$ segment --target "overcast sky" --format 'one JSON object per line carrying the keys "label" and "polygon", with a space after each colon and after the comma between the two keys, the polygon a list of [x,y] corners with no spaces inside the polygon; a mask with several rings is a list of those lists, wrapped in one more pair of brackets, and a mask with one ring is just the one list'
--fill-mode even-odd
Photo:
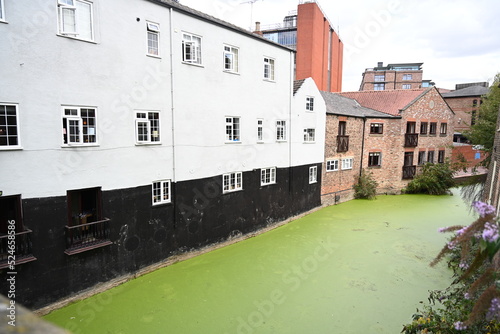
{"label": "overcast sky", "polygon": [[[343,91],[354,91],[359,89],[362,74],[366,68],[375,67],[379,61],[386,63],[423,62],[424,79],[433,80],[438,87],[452,89],[459,83],[487,81],[491,82],[496,73],[500,72],[500,0],[316,0],[340,36],[344,44]],[[180,0],[180,3],[242,27],[249,29],[252,22],[259,21],[264,25],[282,22],[283,18],[292,10],[297,10],[298,0],[257,0],[251,5],[248,0]]]}

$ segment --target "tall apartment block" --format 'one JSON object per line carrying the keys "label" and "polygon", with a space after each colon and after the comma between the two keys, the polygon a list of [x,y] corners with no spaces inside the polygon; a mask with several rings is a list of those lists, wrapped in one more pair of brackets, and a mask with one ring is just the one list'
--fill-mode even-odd
{"label": "tall apartment block", "polygon": [[337,33],[317,2],[313,1],[301,2],[296,10],[292,11],[284,18],[283,23],[274,24],[267,26],[261,30],[260,23],[257,23],[255,32],[263,36],[268,39],[296,50],[295,75],[295,80],[300,80],[312,77],[320,90],[331,92],[340,92],[342,88],[343,44]]}
{"label": "tall apartment block", "polygon": [[422,67],[423,63],[403,63],[383,65],[383,62],[378,62],[377,67],[366,69],[362,76],[363,76],[359,91],[383,90],[412,89],[426,88],[435,85],[431,80],[422,80],[423,72]]}

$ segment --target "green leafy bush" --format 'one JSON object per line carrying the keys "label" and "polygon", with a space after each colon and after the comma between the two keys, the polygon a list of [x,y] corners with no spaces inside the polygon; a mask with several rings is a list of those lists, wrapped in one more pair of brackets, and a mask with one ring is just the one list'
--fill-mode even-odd
{"label": "green leafy bush", "polygon": [[358,182],[355,184],[354,189],[355,191],[354,198],[359,199],[374,199],[376,195],[376,191],[378,184],[373,178],[372,173],[368,173],[363,169],[360,176],[359,175]]}
{"label": "green leafy bush", "polygon": [[448,162],[444,163],[440,163],[436,164],[428,163],[424,165],[421,174],[417,175],[407,186],[405,192],[410,194],[421,193],[436,195],[442,195],[447,193],[449,189],[455,185],[453,177],[453,173]]}

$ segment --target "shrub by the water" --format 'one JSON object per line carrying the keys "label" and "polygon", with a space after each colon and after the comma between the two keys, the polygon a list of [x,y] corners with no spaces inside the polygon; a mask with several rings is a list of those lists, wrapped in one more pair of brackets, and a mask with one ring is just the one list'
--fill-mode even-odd
{"label": "shrub by the water", "polygon": [[368,173],[363,169],[360,176],[359,175],[358,182],[355,184],[354,189],[355,191],[354,198],[359,199],[374,199],[376,195],[376,191],[378,184],[373,178],[372,173]]}
{"label": "shrub by the water", "polygon": [[428,163],[424,165],[421,174],[417,175],[407,186],[405,192],[410,194],[421,193],[436,195],[442,195],[447,193],[449,189],[455,185],[453,177],[453,172],[450,167],[449,163],[440,163],[436,164]]}

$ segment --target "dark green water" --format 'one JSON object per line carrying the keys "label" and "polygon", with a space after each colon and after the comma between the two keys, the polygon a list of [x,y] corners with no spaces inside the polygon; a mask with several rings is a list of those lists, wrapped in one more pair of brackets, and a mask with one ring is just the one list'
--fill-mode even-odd
{"label": "dark green water", "polygon": [[149,333],[200,333],[207,334],[292,333],[303,334],[340,333],[344,334],[399,333],[421,302],[427,300],[428,290],[444,288],[451,282],[450,272],[443,266],[431,269],[428,264],[445,243],[447,236],[436,232],[439,227],[457,224],[468,224],[473,220],[456,190],[455,196],[434,196],[418,195],[382,196],[374,201],[356,200],[326,208],[259,236],[156,271],[100,294],[51,313],[44,318],[77,333]]}

